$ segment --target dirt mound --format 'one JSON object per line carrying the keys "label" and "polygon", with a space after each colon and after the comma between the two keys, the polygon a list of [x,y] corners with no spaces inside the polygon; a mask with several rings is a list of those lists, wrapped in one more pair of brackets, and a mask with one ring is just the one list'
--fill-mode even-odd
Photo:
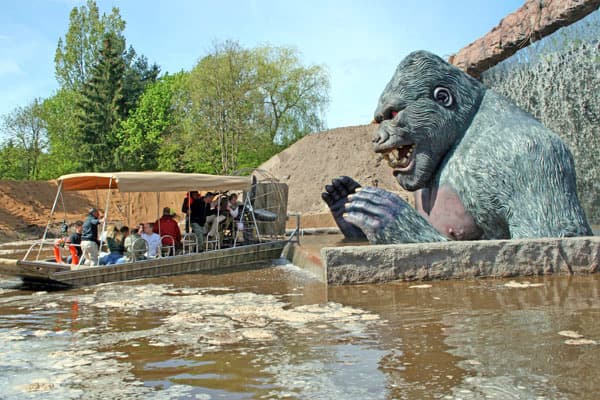
{"label": "dirt mound", "polygon": [[351,176],[364,186],[377,186],[397,193],[408,200],[409,194],[400,187],[382,157],[374,153],[371,146],[371,138],[376,128],[373,124],[333,129],[306,136],[285,150],[270,159],[259,167],[269,172],[282,182],[289,184],[288,211],[307,214],[305,220],[311,226],[334,226],[332,219],[328,217],[328,208],[321,198],[321,193],[325,185],[331,182],[332,178],[342,175]]}

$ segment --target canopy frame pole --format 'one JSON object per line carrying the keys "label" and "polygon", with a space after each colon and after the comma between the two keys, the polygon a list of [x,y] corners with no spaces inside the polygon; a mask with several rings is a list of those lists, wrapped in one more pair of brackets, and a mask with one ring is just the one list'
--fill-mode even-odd
{"label": "canopy frame pole", "polygon": [[131,224],[131,192],[127,192],[127,225],[131,230],[132,225]]}
{"label": "canopy frame pole", "polygon": [[[158,233],[162,238],[162,234],[160,224],[161,217],[160,210],[160,192],[156,192],[157,198],[157,220],[156,218],[158,225]],[[162,246],[162,241],[161,244]]]}
{"label": "canopy frame pole", "polygon": [[37,256],[36,257],[36,261],[39,261],[39,258],[41,254],[42,248],[47,237],[47,234],[49,230],[51,222],[52,221],[57,204],[62,191],[62,187],[63,181],[61,180],[58,185],[57,192],[51,211],[50,216],[48,221],[39,247]]}
{"label": "canopy frame pole", "polygon": [[187,193],[187,209],[186,213],[187,223],[187,229],[186,233],[188,233],[192,232],[191,225],[191,195],[189,190]]}
{"label": "canopy frame pole", "polygon": [[111,194],[112,182],[113,178],[111,177],[109,181],[109,185],[107,194],[106,205],[104,212],[104,215],[102,227],[102,231],[100,235],[100,241],[98,250],[100,253],[103,243],[103,239],[106,227],[108,217],[109,213],[110,199]]}

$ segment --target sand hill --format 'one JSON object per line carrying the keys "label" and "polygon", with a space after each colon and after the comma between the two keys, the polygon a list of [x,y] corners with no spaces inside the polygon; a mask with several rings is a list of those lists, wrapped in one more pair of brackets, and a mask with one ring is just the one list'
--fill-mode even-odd
{"label": "sand hill", "polygon": [[292,212],[299,212],[304,215],[305,225],[334,226],[333,220],[329,218],[327,205],[321,200],[321,194],[325,185],[331,182],[332,178],[342,175],[351,176],[364,186],[377,186],[397,193],[405,198],[409,198],[409,193],[402,190],[393,176],[390,169],[380,156],[374,153],[371,146],[371,138],[376,128],[373,124],[333,129],[306,136],[259,167],[269,172],[276,178],[289,185],[288,210]]}

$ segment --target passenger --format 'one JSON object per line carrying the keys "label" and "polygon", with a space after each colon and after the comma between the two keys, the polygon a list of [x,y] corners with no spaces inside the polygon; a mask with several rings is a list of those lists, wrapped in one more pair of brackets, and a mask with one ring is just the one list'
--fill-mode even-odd
{"label": "passenger", "polygon": [[226,219],[226,217],[229,212],[229,204],[227,196],[222,196],[219,201],[215,208],[211,209],[210,213],[207,217],[207,222],[211,224],[211,227],[206,237],[217,237],[217,233],[219,224]]}
{"label": "passenger", "polygon": [[[74,232],[66,239],[66,243],[75,247],[78,258],[81,260],[82,254],[81,246],[83,226],[83,223],[80,219],[73,224]],[[72,256],[67,257],[67,263],[70,264],[73,262]]]}
{"label": "passenger", "polygon": [[161,245],[160,240],[160,236],[153,232],[154,224],[152,223],[146,223],[143,227],[143,232],[140,236],[148,243],[148,251],[146,255],[147,258],[155,258],[159,254]]}
{"label": "passenger", "polygon": [[158,221],[154,223],[153,231],[158,234],[162,237],[162,242],[161,240],[163,246],[172,246],[174,245],[176,249],[180,248],[181,244],[181,234],[179,226],[177,222],[174,218],[176,216],[175,211],[168,207],[163,208],[163,215]]}
{"label": "passenger", "polygon": [[130,230],[126,227],[122,228],[122,234],[124,228],[127,228],[127,235],[123,235],[125,236],[124,242],[125,252],[124,256],[117,261],[116,264],[120,264],[128,262],[137,261],[145,259],[144,252],[145,254],[146,246],[145,241],[141,238],[140,233],[143,229],[143,224],[139,224],[137,229]]}
{"label": "passenger", "polygon": [[94,266],[98,264],[98,253],[99,249],[98,232],[98,223],[105,221],[99,217],[99,213],[95,208],[91,208],[83,224],[81,240],[81,245],[82,255],[85,259],[85,265],[90,266]]}
{"label": "passenger", "polygon": [[190,232],[190,219],[191,205],[193,202],[194,198],[199,198],[199,194],[198,191],[189,191],[183,201],[181,211],[186,217],[185,220],[185,232],[188,233]]}
{"label": "passenger", "polygon": [[191,228],[197,239],[199,251],[204,248],[204,243],[205,225],[207,221],[207,216],[211,213],[210,205],[214,197],[214,193],[208,192],[202,197],[196,192],[192,192],[192,201],[190,207],[190,216]]}
{"label": "passenger", "polygon": [[125,240],[129,235],[129,227],[125,226],[122,226],[120,229],[121,236],[123,240],[123,244]]}
{"label": "passenger", "polygon": [[113,225],[109,229],[107,234],[106,239],[107,246],[110,253],[100,258],[99,263],[101,265],[110,265],[115,264],[118,260],[124,256],[125,247],[124,246],[124,239],[122,236],[120,229]]}
{"label": "passenger", "polygon": [[239,243],[244,242],[244,225],[242,219],[242,213],[243,205],[238,202],[238,196],[236,193],[232,193],[229,197],[229,212],[234,221],[236,225],[235,233],[236,237],[236,242]]}

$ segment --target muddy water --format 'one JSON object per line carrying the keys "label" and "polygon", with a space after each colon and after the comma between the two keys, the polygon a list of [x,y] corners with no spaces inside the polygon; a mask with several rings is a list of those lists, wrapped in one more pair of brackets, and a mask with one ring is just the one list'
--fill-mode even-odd
{"label": "muddy water", "polygon": [[30,399],[121,398],[241,399],[254,398],[353,399],[505,398],[597,399],[600,388],[597,372],[600,364],[600,275],[585,277],[555,277],[521,280],[487,280],[460,282],[401,283],[327,288],[295,267],[287,265],[218,275],[196,275],[102,285],[69,291],[47,292],[25,290],[11,280],[0,280],[0,398]]}

